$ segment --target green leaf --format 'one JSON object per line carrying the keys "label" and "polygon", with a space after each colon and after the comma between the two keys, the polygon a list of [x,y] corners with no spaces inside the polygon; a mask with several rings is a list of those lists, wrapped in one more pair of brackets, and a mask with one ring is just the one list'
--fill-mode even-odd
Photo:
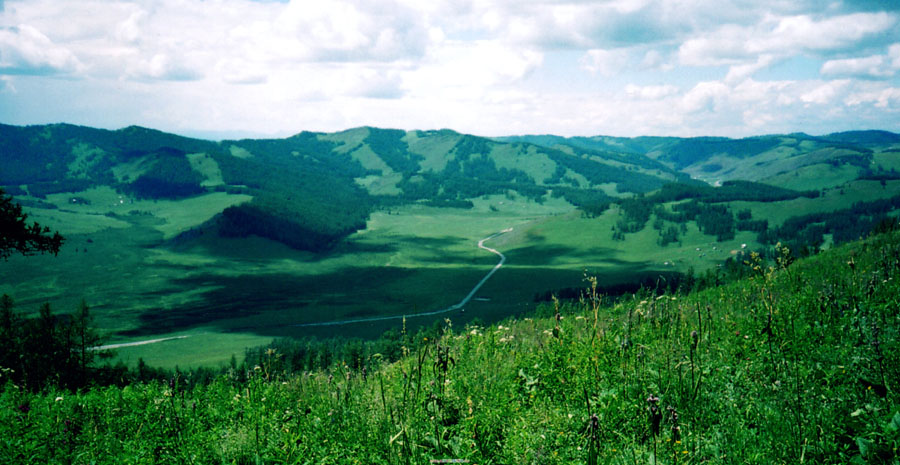
{"label": "green leaf", "polygon": [[856,440],[857,445],[860,451],[860,454],[865,458],[868,456],[873,444],[872,441],[862,437],[857,437]]}
{"label": "green leaf", "polygon": [[892,421],[888,424],[887,429],[890,431],[894,432],[900,430],[900,411],[893,416]]}

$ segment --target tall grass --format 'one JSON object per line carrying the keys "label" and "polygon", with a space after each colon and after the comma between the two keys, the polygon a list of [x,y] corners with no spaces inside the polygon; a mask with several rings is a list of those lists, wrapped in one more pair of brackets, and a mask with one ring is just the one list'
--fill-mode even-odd
{"label": "tall grass", "polygon": [[33,395],[8,382],[0,393],[0,462],[9,463],[426,463],[430,460],[461,459],[476,463],[680,463],[897,463],[900,438],[900,277],[900,232],[877,236],[793,263],[786,249],[770,265],[755,257],[747,262],[754,271],[752,278],[688,295],[643,293],[605,305],[592,280],[581,302],[556,302],[549,318],[525,318],[492,326],[456,328],[448,323],[438,338],[419,341],[404,333],[404,356],[396,363],[383,363],[376,353],[361,370],[338,361],[329,370],[285,375],[277,350],[268,351],[262,364],[245,373],[230,373],[205,386],[183,379],[72,393],[51,391]]}

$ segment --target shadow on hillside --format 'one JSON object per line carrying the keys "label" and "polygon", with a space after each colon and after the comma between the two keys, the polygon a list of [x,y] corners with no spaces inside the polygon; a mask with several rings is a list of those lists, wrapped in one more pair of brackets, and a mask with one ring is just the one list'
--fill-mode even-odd
{"label": "shadow on hillside", "polygon": [[[232,260],[251,260],[256,262],[277,261],[288,259],[301,262],[314,263],[348,254],[392,254],[404,247],[414,249],[420,248],[424,251],[431,250],[443,250],[466,243],[466,239],[451,236],[435,237],[420,237],[409,235],[388,236],[375,239],[366,236],[356,239],[345,239],[337,243],[330,249],[318,251],[309,251],[294,249],[276,241],[254,236],[246,238],[228,238],[218,237],[214,233],[200,235],[170,246],[174,252],[198,251],[209,256]],[[472,242],[470,247],[478,251],[476,243]]]}
{"label": "shadow on hillside", "polygon": [[585,251],[571,247],[550,244],[552,245],[533,245],[512,249],[508,251],[503,251],[511,264],[526,266],[546,266],[553,265],[558,257],[579,257],[583,260],[591,262],[600,262],[612,265],[629,267],[635,263],[613,257],[619,252],[613,248],[596,247]]}
{"label": "shadow on hillside", "polygon": [[[274,337],[333,336],[377,337],[387,329],[398,328],[403,324],[399,316],[444,309],[460,301],[487,271],[483,266],[461,268],[416,269],[393,267],[374,267],[352,268],[322,275],[304,276],[283,273],[262,275],[228,276],[207,273],[170,280],[168,289],[144,293],[141,297],[146,302],[177,299],[179,292],[191,292],[185,303],[167,308],[159,307],[144,311],[138,318],[139,327],[119,333],[124,336],[142,336],[159,335],[199,326],[213,326],[224,332],[245,332]],[[449,319],[460,325],[476,317],[488,323],[535,309],[537,296],[563,289],[587,287],[583,269],[515,268],[505,267],[493,276],[466,307],[466,312],[457,310],[437,315],[407,318],[408,329]],[[625,282],[654,273],[641,263],[631,263],[601,277],[601,284]],[[302,326],[309,323],[370,318],[393,314],[399,318],[382,321],[369,321],[333,326]]]}

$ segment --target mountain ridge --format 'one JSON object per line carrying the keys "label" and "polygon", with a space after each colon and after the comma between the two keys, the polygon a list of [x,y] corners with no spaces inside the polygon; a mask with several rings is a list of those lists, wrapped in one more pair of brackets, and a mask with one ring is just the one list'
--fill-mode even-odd
{"label": "mountain ridge", "polygon": [[[785,174],[802,170],[838,171],[843,180],[878,175],[870,170],[876,154],[900,148],[900,134],[879,130],[837,132],[822,136],[800,134],[755,136],[746,138],[645,136],[629,138],[607,136],[573,137],[545,135],[491,138],[465,134],[450,129],[409,131],[365,126],[332,133],[304,131],[282,138],[207,141],[134,125],[112,130],[60,123],[51,125],[15,126],[0,124],[0,186],[17,195],[27,193],[37,201],[55,193],[78,192],[93,186],[106,186],[136,198],[179,199],[211,192],[250,195],[253,200],[226,208],[215,223],[225,237],[259,235],[311,251],[327,249],[343,237],[362,228],[372,211],[394,205],[419,202],[437,206],[466,207],[477,197],[513,192],[531,199],[558,197],[594,215],[619,198],[646,194],[672,182],[717,184],[732,180],[783,183]],[[286,238],[300,234],[320,240],[293,242]]]}

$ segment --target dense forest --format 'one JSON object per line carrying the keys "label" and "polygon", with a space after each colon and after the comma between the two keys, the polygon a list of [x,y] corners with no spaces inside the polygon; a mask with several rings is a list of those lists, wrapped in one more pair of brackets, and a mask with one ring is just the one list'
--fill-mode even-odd
{"label": "dense forest", "polygon": [[[249,158],[240,158],[227,154],[214,155],[226,183],[233,186],[243,186],[243,192],[253,195],[253,201],[225,209],[216,223],[219,233],[227,237],[245,237],[251,234],[272,239],[302,250],[319,251],[326,250],[343,237],[365,227],[365,223],[376,202],[352,181],[354,177],[365,174],[363,168],[348,157],[323,156],[322,150],[331,148],[331,144],[321,142],[311,133],[304,133],[286,141],[240,141],[233,143],[255,154]],[[309,164],[308,158],[316,161]]]}

